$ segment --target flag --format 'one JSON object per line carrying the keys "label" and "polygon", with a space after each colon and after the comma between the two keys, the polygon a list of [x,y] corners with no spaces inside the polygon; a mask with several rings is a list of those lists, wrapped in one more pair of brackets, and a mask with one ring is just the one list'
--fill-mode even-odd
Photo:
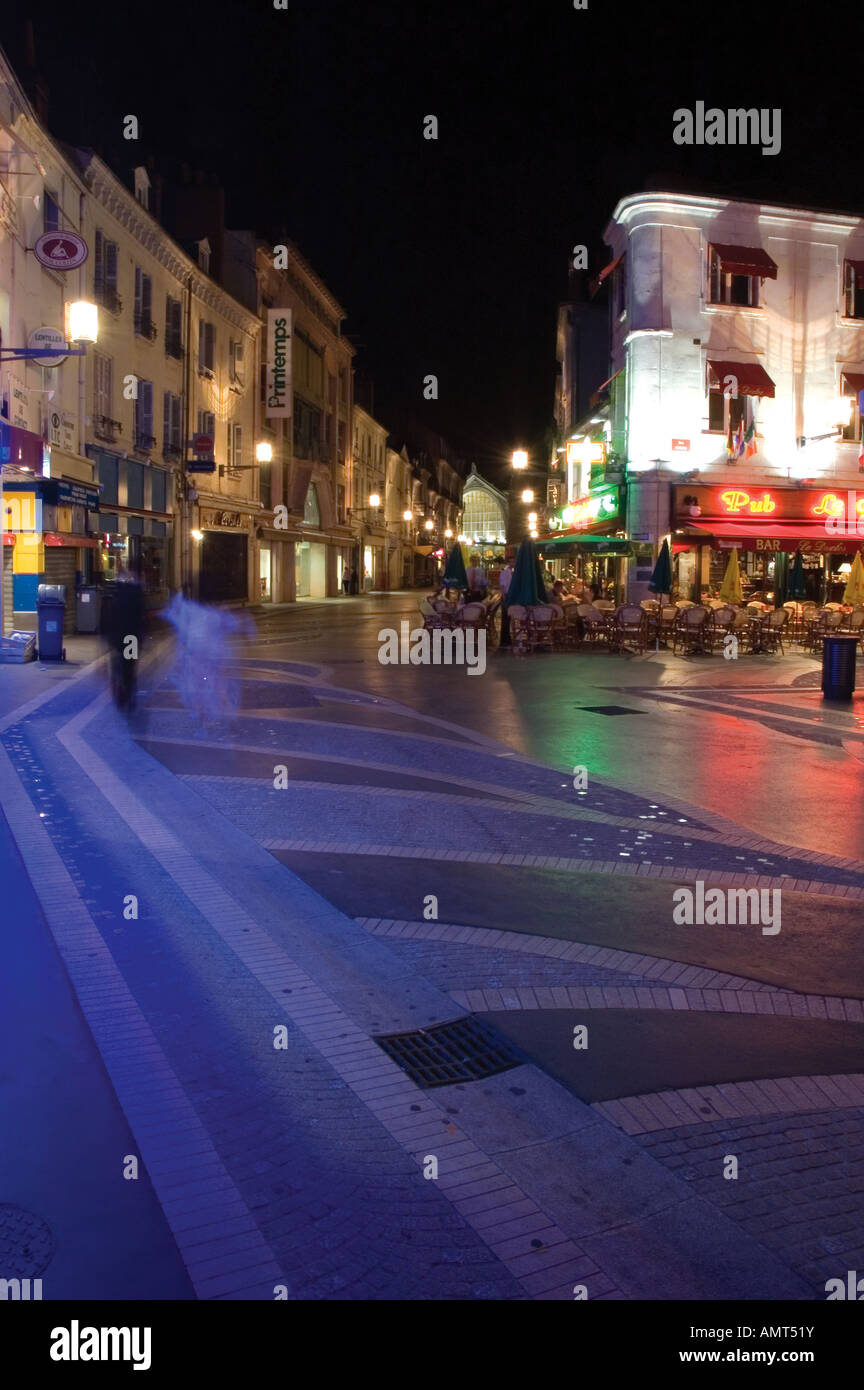
{"label": "flag", "polygon": [[739,459],[743,456],[745,447],[743,416],[739,421],[735,436],[734,447],[734,458]]}
{"label": "flag", "polygon": [[758,452],[755,435],[755,412],[748,397],[747,405],[748,423],[744,434],[745,452],[745,457],[748,459]]}
{"label": "flag", "polygon": [[730,460],[735,456],[735,445],[733,437],[733,433],[731,420],[731,416],[730,419],[728,433],[725,446],[727,455]]}

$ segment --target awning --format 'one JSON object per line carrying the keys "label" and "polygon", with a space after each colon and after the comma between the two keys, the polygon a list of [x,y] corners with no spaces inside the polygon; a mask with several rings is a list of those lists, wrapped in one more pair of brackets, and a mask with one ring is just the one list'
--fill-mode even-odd
{"label": "awning", "polygon": [[612,274],[622,261],[625,253],[622,253],[604,267],[596,278],[596,283],[600,284],[611,274]]}
{"label": "awning", "polygon": [[98,538],[94,536],[53,533],[48,532],[43,535],[44,544],[51,547],[82,547],[93,548],[98,546]]}
{"label": "awning", "polygon": [[847,264],[853,267],[855,275],[857,288],[864,289],[864,261],[860,260],[848,260]]}
{"label": "awning", "polygon": [[708,359],[709,372],[717,378],[717,387],[722,389],[728,377],[736,378],[738,395],[775,398],[775,385],[761,364],[745,363],[735,361]]}
{"label": "awning", "polygon": [[726,273],[776,279],[777,275],[777,265],[767,253],[760,248],[712,243],[712,250],[718,254],[722,271]]}
{"label": "awning", "polygon": [[435,550],[439,548],[435,546],[418,546],[414,545],[414,553],[423,556],[427,557],[433,554]]}
{"label": "awning", "polygon": [[620,368],[614,373],[596,389],[591,395],[589,399],[589,404],[593,406],[598,404],[601,393],[605,391],[618,376],[622,374],[624,368]]}
{"label": "awning", "polygon": [[2,536],[2,544],[7,545],[14,546],[16,542],[16,534],[11,532],[4,532]]}
{"label": "awning", "polygon": [[842,379],[848,388],[855,393],[856,397],[864,388],[864,374],[843,372]]}
{"label": "awning", "polygon": [[567,548],[598,557],[619,555],[630,556],[634,553],[632,544],[627,538],[569,534],[567,535],[558,535],[536,542],[542,550]]}
{"label": "awning", "polygon": [[693,522],[686,532],[679,532],[674,544],[680,547],[703,543],[709,539],[718,543],[715,548],[724,549],[739,548],[751,551],[778,551],[792,553],[799,548],[806,553],[852,553],[862,548],[864,541],[861,537],[827,535],[822,524],[760,523],[753,525],[741,523],[700,524]]}

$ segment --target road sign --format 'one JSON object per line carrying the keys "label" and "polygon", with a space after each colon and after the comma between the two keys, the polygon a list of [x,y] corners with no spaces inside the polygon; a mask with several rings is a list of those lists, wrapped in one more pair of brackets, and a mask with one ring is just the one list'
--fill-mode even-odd
{"label": "road sign", "polygon": [[214,447],[214,440],[213,436],[206,434],[197,434],[193,436],[191,447],[194,453],[200,455],[212,455]]}
{"label": "road sign", "polygon": [[186,469],[187,473],[214,473],[216,465],[213,458],[197,457],[187,462]]}
{"label": "road sign", "polygon": [[27,347],[31,350],[45,350],[56,347],[56,355],[41,357],[35,360],[37,365],[50,368],[58,366],[65,361],[68,354],[67,346],[64,334],[60,330],[44,327],[35,330],[28,336]]}
{"label": "road sign", "polygon": [[67,271],[77,268],[88,258],[88,248],[84,239],[75,233],[66,231],[52,231],[43,234],[37,240],[33,249],[37,259],[41,264],[54,270]]}

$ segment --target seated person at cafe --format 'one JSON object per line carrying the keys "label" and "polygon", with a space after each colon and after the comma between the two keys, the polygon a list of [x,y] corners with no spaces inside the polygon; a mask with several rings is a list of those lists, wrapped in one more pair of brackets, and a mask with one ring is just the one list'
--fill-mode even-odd
{"label": "seated person at cafe", "polygon": [[570,596],[567,591],[563,580],[559,579],[554,582],[549,593],[550,602],[555,603],[561,603],[563,599]]}

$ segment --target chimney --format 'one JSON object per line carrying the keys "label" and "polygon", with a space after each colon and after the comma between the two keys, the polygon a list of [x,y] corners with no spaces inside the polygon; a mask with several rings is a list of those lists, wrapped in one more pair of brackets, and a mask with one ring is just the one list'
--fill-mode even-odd
{"label": "chimney", "polygon": [[37,68],[35,37],[32,19],[26,19],[24,31],[24,64],[21,77],[22,85],[30,101],[41,124],[47,125],[49,109],[49,88],[44,78]]}

